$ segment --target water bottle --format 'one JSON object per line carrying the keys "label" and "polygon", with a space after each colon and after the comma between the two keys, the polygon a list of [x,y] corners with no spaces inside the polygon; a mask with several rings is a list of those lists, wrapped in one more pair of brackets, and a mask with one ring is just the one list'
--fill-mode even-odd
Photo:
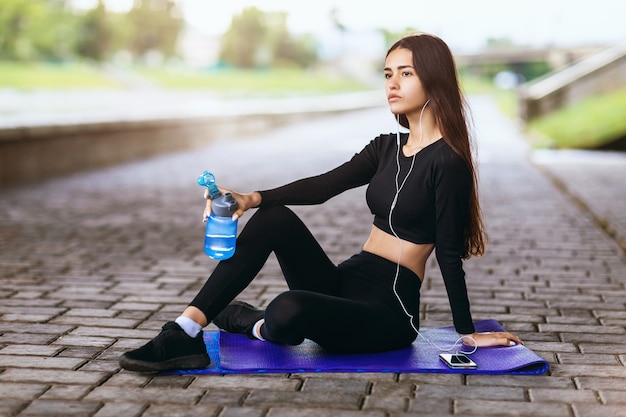
{"label": "water bottle", "polygon": [[206,227],[204,247],[205,254],[215,260],[224,260],[229,258],[235,253],[237,227],[238,221],[232,219],[232,216],[239,206],[231,193],[225,193],[223,196],[216,185],[214,176],[210,173],[206,171],[198,178],[198,184],[207,187],[211,200],[211,213],[207,220]]}

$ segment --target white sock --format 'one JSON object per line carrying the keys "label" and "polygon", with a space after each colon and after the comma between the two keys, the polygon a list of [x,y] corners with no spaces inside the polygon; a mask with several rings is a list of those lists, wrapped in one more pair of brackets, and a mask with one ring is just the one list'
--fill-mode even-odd
{"label": "white sock", "polygon": [[184,331],[188,335],[194,339],[202,329],[202,326],[197,323],[190,318],[185,316],[178,316],[175,321]]}
{"label": "white sock", "polygon": [[257,322],[256,322],[252,329],[252,335],[258,339],[262,341],[264,341],[266,340],[262,337],[260,329],[265,320],[263,319],[261,319]]}

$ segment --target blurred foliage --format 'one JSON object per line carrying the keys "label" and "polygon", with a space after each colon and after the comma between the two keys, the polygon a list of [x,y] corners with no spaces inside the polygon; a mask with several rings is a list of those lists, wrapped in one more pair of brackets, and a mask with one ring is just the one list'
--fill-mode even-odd
{"label": "blurred foliage", "polygon": [[222,63],[239,68],[259,68],[293,66],[304,68],[309,67],[316,63],[318,59],[316,42],[311,36],[296,37],[290,34],[287,28],[287,14],[283,12],[264,12],[255,7],[244,8],[241,13],[233,16],[230,27],[223,36],[220,57]]}
{"label": "blurred foliage", "polygon": [[[294,68],[262,69],[224,69],[205,71],[193,71],[170,67],[161,67],[149,68],[145,66],[135,66],[124,69],[132,76],[140,78],[159,88],[186,90],[206,90],[225,96],[277,96],[319,94],[367,90],[368,86],[362,84],[355,80],[331,74]],[[0,88],[12,88],[26,91],[53,89],[125,88],[122,84],[111,78],[101,66],[75,63],[52,64],[46,63],[0,62]]]}
{"label": "blurred foliage", "polygon": [[[116,56],[130,56],[130,61],[160,64],[169,58],[176,57],[179,38],[184,27],[184,20],[175,0],[134,0],[132,9],[125,13],[115,13],[107,10],[105,1],[101,0],[91,10],[74,10],[70,0],[1,0],[0,5],[0,61],[31,61],[64,62],[83,59],[98,62],[110,61]],[[287,14],[278,12],[263,12],[253,6],[232,17],[230,29],[222,36],[221,65],[242,68],[291,67],[308,68],[318,62],[317,41],[311,35],[293,36],[287,29]]]}
{"label": "blurred foliage", "polygon": [[68,0],[1,0],[0,5],[0,59],[12,61],[68,61],[82,58],[100,62],[109,59],[119,50],[127,50],[136,60],[143,59],[149,53],[157,53],[164,57],[174,56],[179,35],[184,23],[174,0],[135,0],[132,9],[126,13],[114,13],[107,10],[103,1],[99,0],[95,8],[81,12],[74,10]]}
{"label": "blurred foliage", "polygon": [[8,62],[1,62],[0,67],[0,88],[7,88],[23,90],[70,89],[101,89],[122,88],[123,86],[113,80],[94,66],[86,64],[70,63]]}
{"label": "blurred foliage", "polygon": [[96,7],[85,14],[79,27],[77,35],[76,51],[80,56],[98,61],[102,61],[106,59],[108,54],[111,50],[113,34],[113,28],[109,21],[106,9],[102,1],[99,1]]}
{"label": "blurred foliage", "polygon": [[624,118],[624,109],[626,109],[626,88],[610,93],[585,99],[578,103],[564,108],[530,122],[527,126],[530,138],[536,147],[562,148],[574,148],[593,149],[607,146],[612,142],[624,137],[626,130],[626,118]]}

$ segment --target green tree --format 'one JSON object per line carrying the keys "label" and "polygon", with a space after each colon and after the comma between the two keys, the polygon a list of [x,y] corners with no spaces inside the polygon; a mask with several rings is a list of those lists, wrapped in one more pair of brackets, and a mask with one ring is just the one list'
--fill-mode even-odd
{"label": "green tree", "polygon": [[263,60],[263,54],[264,50],[261,47],[267,31],[264,22],[264,13],[255,7],[251,7],[243,10],[241,14],[233,16],[230,28],[227,30],[222,39],[222,46],[220,54],[220,60],[234,66],[244,68],[249,68],[257,66],[260,60]]}
{"label": "green tree", "polygon": [[0,59],[11,60],[65,60],[70,58],[73,54],[76,20],[67,7],[64,0],[3,0],[0,4]]}
{"label": "green tree", "polygon": [[137,57],[144,57],[148,53],[154,51],[158,51],[165,57],[175,56],[177,52],[177,46],[178,40],[183,24],[183,20],[174,0],[135,0],[134,6],[129,12],[127,16],[128,22],[130,26],[128,45],[131,51]]}
{"label": "green tree", "polygon": [[79,31],[79,35],[77,40],[76,51],[80,56],[100,62],[104,60],[111,51],[110,50],[113,33],[108,13],[104,4],[103,0],[99,0],[97,6],[86,13],[80,21]]}
{"label": "green tree", "polygon": [[222,38],[222,48],[220,52],[221,61],[236,67],[245,68],[276,66],[292,66],[307,67],[318,61],[316,41],[310,36],[294,37],[289,33],[286,22],[287,14],[282,12],[274,13],[263,12],[255,7],[245,8],[239,15],[233,16],[231,25]]}

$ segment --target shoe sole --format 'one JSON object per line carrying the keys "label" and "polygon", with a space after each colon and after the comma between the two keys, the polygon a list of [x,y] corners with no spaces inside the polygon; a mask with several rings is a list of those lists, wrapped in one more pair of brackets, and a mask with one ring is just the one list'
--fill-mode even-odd
{"label": "shoe sole", "polygon": [[186,369],[198,369],[207,367],[210,363],[210,358],[206,355],[199,354],[197,355],[192,355],[160,362],[151,362],[134,359],[129,358],[123,355],[120,357],[119,362],[120,367],[129,371],[140,372],[157,372],[169,370]]}

